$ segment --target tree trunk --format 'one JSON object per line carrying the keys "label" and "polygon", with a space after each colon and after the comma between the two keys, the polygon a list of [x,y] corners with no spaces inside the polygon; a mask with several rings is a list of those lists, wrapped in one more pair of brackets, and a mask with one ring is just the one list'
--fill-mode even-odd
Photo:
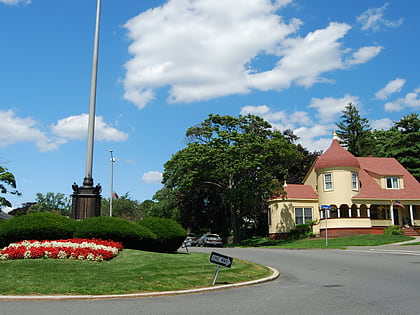
{"label": "tree trunk", "polygon": [[233,231],[234,237],[234,242],[235,244],[239,243],[242,239],[240,231],[239,216],[233,205],[231,205],[230,208],[231,222],[231,226]]}

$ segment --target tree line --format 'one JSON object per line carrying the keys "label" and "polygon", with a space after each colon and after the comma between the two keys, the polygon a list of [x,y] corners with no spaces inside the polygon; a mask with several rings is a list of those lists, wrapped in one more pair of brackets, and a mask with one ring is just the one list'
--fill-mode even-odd
{"label": "tree line", "polygon": [[[292,130],[278,131],[273,129],[271,125],[260,117],[252,115],[235,117],[210,114],[206,120],[186,130],[186,147],[175,153],[164,165],[163,188],[155,193],[152,200],[141,202],[132,199],[128,193],[113,201],[113,216],[120,217],[134,221],[148,217],[162,217],[175,219],[191,232],[202,233],[209,231],[220,234],[226,238],[231,236],[236,241],[256,235],[261,236],[267,234],[267,201],[276,193],[282,193],[283,182],[300,184],[309,169],[321,151],[310,152],[297,143],[299,139]],[[419,115],[415,113],[404,116],[387,130],[372,130],[368,119],[362,117],[354,104],[350,103],[345,108],[338,122],[336,131],[342,145],[355,156],[363,156],[394,157],[419,180],[420,176],[420,122]],[[38,194],[35,202],[25,204],[14,212],[26,212],[57,211],[64,215],[69,215],[71,208],[70,200],[62,194],[47,193],[46,195]],[[1,194],[12,193],[17,194],[16,182],[12,174],[2,167],[0,171]],[[101,215],[109,216],[109,198],[102,198]],[[0,206],[7,206],[7,199],[2,197]],[[14,188],[8,190],[4,184]]]}

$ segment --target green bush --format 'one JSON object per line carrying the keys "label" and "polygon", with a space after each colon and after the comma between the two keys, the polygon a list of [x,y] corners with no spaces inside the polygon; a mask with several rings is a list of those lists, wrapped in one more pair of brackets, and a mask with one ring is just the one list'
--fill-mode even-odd
{"label": "green bush", "polygon": [[386,228],[385,227],[384,234],[387,235],[403,235],[403,231],[397,226],[393,225],[394,226],[390,226]]}
{"label": "green bush", "polygon": [[78,238],[99,238],[105,240],[111,240],[121,242],[125,248],[145,250],[149,247],[151,242],[156,238],[156,235],[149,229],[127,220],[121,218],[111,217],[91,217],[93,218],[88,218],[81,221],[77,222],[74,236]]}
{"label": "green bush", "polygon": [[301,239],[309,237],[313,235],[310,224],[298,224],[290,231],[288,239],[295,240]]}
{"label": "green bush", "polygon": [[164,218],[150,217],[145,219],[138,221],[138,224],[149,229],[156,234],[157,238],[151,244],[152,246],[148,249],[152,251],[163,252],[173,252],[177,250],[181,245],[187,234],[186,230],[179,224],[175,220]]}
{"label": "green bush", "polygon": [[15,217],[5,223],[1,223],[0,234],[0,246],[3,247],[11,243],[26,240],[44,240],[65,239],[73,237],[75,225],[75,221],[61,215],[48,212],[42,212],[38,213],[34,213],[21,216]]}

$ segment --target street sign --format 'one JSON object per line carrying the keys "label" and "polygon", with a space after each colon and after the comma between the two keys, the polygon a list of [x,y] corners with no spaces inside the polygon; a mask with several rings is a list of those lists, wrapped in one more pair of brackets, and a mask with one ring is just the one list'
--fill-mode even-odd
{"label": "street sign", "polygon": [[330,210],[331,208],[331,206],[327,205],[321,205],[321,209],[326,209]]}
{"label": "street sign", "polygon": [[211,252],[210,259],[209,261],[212,263],[229,268],[231,268],[233,260],[233,258],[228,256],[223,255],[215,252]]}

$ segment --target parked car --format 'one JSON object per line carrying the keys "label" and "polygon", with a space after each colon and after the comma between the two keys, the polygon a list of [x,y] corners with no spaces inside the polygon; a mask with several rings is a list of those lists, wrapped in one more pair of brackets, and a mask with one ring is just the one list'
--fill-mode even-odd
{"label": "parked car", "polygon": [[198,246],[204,246],[202,247],[209,246],[219,246],[219,247],[223,246],[223,242],[221,237],[217,234],[204,234],[198,241]]}
{"label": "parked car", "polygon": [[186,247],[197,246],[198,240],[197,236],[193,233],[189,233],[185,239],[183,243],[183,246]]}

